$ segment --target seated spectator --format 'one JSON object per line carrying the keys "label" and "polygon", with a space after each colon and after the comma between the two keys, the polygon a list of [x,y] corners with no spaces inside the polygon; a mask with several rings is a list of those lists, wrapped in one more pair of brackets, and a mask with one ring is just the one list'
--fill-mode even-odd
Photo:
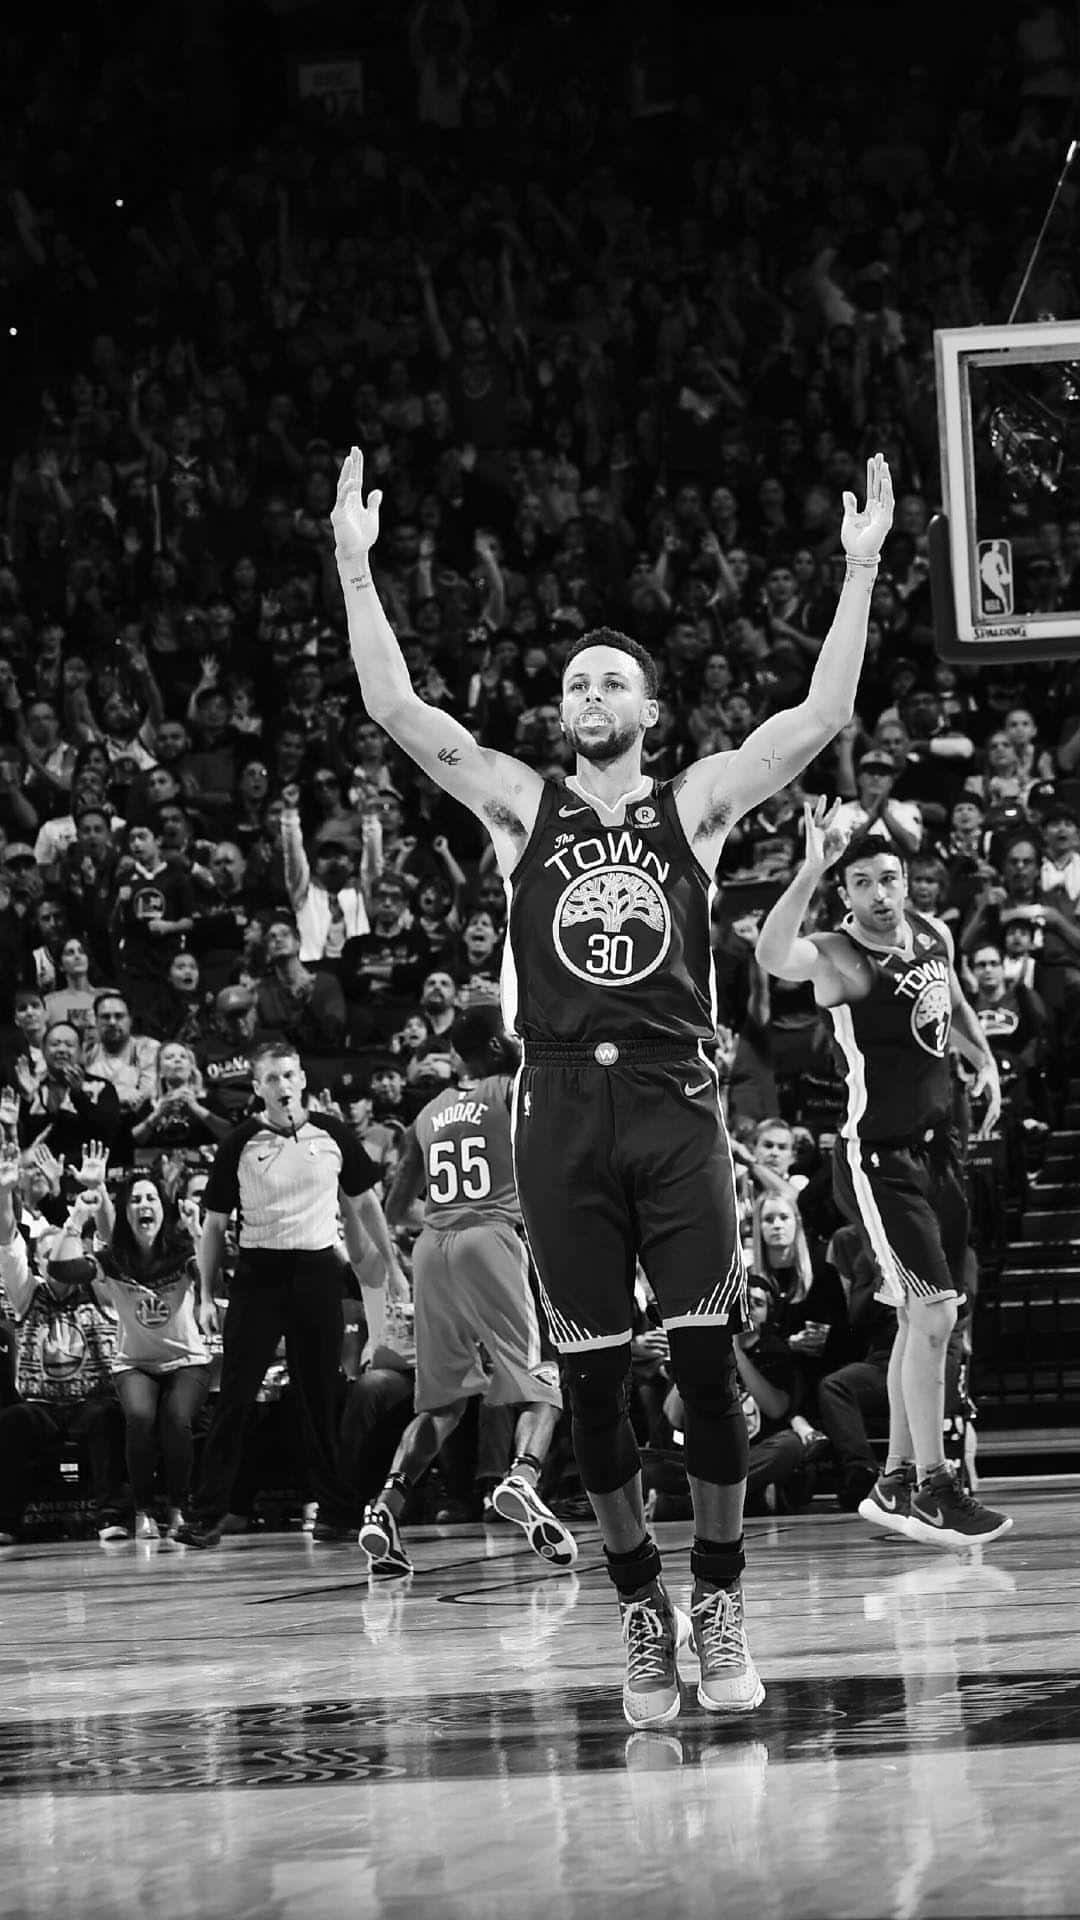
{"label": "seated spectator", "polygon": [[765,1192],[755,1204],[752,1224],[751,1271],[771,1281],[776,1297],[771,1319],[776,1331],[790,1341],[795,1340],[803,1372],[810,1381],[844,1349],[847,1330],[846,1306],[840,1279],[817,1244],[813,1253],[795,1200],[778,1193]]}
{"label": "seated spectator", "polygon": [[412,1011],[405,1020],[401,1029],[390,1037],[390,1049],[404,1071],[432,1037],[432,1030],[425,1016],[420,1011]]}
{"label": "seated spectator", "polygon": [[101,1214],[105,1190],[85,1186],[69,1212],[65,1230],[53,1254],[53,1270],[84,1271],[98,1303],[118,1319],[118,1336],[111,1364],[113,1382],[124,1415],[127,1473],[134,1504],[135,1540],[154,1541],[161,1536],[153,1511],[158,1451],[163,1457],[169,1538],[175,1538],[190,1491],[193,1456],[193,1425],[206,1402],[210,1381],[210,1356],[194,1312],[197,1275],[193,1238],[157,1181],[142,1172],[124,1183],[116,1197],[114,1224],[104,1233],[100,1252],[91,1256],[83,1241],[84,1227]]}
{"label": "seated spectator", "polygon": [[77,819],[85,808],[105,809],[105,821],[110,834],[120,833],[124,825],[124,818],[109,805],[107,770],[99,770],[98,765],[83,763],[86,752],[99,753],[95,745],[79,752],[68,800],[68,810],[55,817],[42,819],[33,848],[36,861],[51,882],[60,881],[65,857],[77,841]]}
{"label": "seated spectator", "polygon": [[931,855],[917,855],[908,864],[908,895],[911,905],[918,913],[929,915],[944,921],[954,932],[959,916],[958,909],[950,904],[950,875],[943,862]]}
{"label": "seated spectator", "polygon": [[914,802],[894,799],[891,794],[896,781],[897,769],[891,755],[882,749],[872,748],[861,755],[854,777],[854,794],[842,776],[838,783],[841,794],[848,793],[835,824],[850,837],[866,828],[892,839],[905,856],[918,852],[923,836],[923,822],[919,807]]}
{"label": "seated spectator", "polygon": [[1042,1053],[1050,1022],[1039,995],[1022,983],[1007,981],[1001,949],[991,942],[982,942],[972,951],[970,971],[975,984],[969,1000],[997,1060],[1006,1110],[1013,1112],[1018,1120],[1044,1119]]}
{"label": "seated spectator", "polygon": [[243,742],[230,725],[229,699],[217,686],[216,662],[213,678],[207,678],[210,662],[203,663],[204,680],[192,695],[187,716],[195,742],[182,756],[178,769],[181,776],[192,782],[202,808],[225,829],[228,822],[237,781]]}
{"label": "seated spectator", "polygon": [[16,1059],[15,1076],[20,1092],[18,1132],[20,1146],[27,1147],[46,1131],[51,1152],[71,1165],[78,1164],[91,1141],[101,1140],[111,1145],[118,1132],[122,1112],[117,1091],[110,1081],[84,1067],[80,1037],[73,1024],[61,1022],[49,1027],[43,1039],[44,1076],[38,1081],[29,1066]]}
{"label": "seated spectator", "polygon": [[230,1131],[229,1121],[213,1111],[206,1100],[203,1078],[191,1048],[177,1041],[162,1042],[157,1055],[155,1084],[149,1099],[132,1117],[131,1139],[143,1159],[148,1149],[188,1149],[213,1145]]}
{"label": "seated spectator", "polygon": [[1062,802],[1053,800],[1042,813],[1043,858],[1040,881],[1043,896],[1051,896],[1062,892],[1071,903],[1074,911],[1080,908],[1080,823],[1074,810]]}
{"label": "seated spectator", "polygon": [[238,775],[230,816],[228,830],[246,860],[249,856],[255,843],[263,838],[266,831],[265,811],[270,794],[270,771],[265,756],[256,752],[243,762]]}
{"label": "seated spectator", "polygon": [[215,1021],[200,1047],[197,1057],[205,1082],[207,1107],[214,1116],[225,1121],[231,1128],[248,1115],[253,1099],[252,1050],[260,1036],[256,992],[241,985],[230,985],[220,991],[214,1003]]}
{"label": "seated spectator", "polygon": [[752,1184],[749,1197],[756,1201],[755,1188],[763,1188],[766,1192],[793,1198],[807,1184],[805,1176],[795,1171],[796,1142],[794,1129],[788,1122],[777,1116],[759,1120],[754,1127],[751,1147],[741,1146],[735,1157]]}
{"label": "seated spectator", "polygon": [[430,1036],[415,1053],[406,1072],[407,1097],[406,1104],[410,1119],[418,1109],[417,1100],[421,1105],[442,1086],[454,1080],[457,1070],[457,1059],[452,1042],[452,1031],[459,1008],[458,989],[449,973],[438,971],[429,974],[421,986],[420,1007],[430,1029]]}
{"label": "seated spectator", "polygon": [[[53,992],[63,984],[62,950],[71,933],[67,900],[61,891],[49,890],[29,902],[32,978],[43,993]],[[3,856],[4,874],[24,885],[28,880],[32,886],[38,883],[37,864],[16,846],[5,848]]]}
{"label": "seated spectator", "polygon": [[1006,712],[1004,731],[1013,746],[1016,757],[1017,771],[1021,784],[1029,791],[1033,782],[1053,780],[1056,771],[1052,752],[1038,737],[1038,730],[1034,716],[1025,707],[1015,707]]}
{"label": "seated spectator", "polygon": [[764,1276],[755,1273],[750,1279],[749,1298],[752,1327],[735,1335],[734,1352],[749,1443],[746,1506],[748,1514],[794,1510],[805,1503],[811,1490],[806,1479],[806,1447],[789,1422],[796,1409],[797,1371],[786,1341],[776,1333],[771,1323],[776,1294]]}
{"label": "seated spectator", "polygon": [[85,944],[77,935],[66,937],[59,956],[62,983],[45,996],[45,1014],[48,1023],[74,1019],[79,1013],[95,1008],[98,988],[91,983],[90,961]]}
{"label": "seated spectator", "polygon": [[284,1036],[302,1052],[332,1053],[340,1049],[345,1037],[347,1015],[340,981],[323,970],[311,970],[299,961],[300,937],[295,922],[276,914],[267,925],[265,945],[266,970],[259,978],[257,986],[258,1023],[271,1032]]}
{"label": "seated spectator", "polygon": [[77,1446],[87,1459],[97,1527],[101,1538],[122,1537],[123,1479],[122,1417],[111,1386],[111,1365],[115,1344],[114,1325],[95,1302],[81,1261],[75,1274],[63,1262],[46,1273],[32,1267],[27,1241],[19,1230],[16,1194],[20,1176],[19,1150],[10,1145],[0,1148],[0,1301],[16,1328],[16,1402],[0,1409],[0,1544],[10,1544],[18,1538],[23,1515],[36,1489],[47,1480],[61,1445]]}
{"label": "seated spectator", "polygon": [[43,1043],[47,1025],[44,995],[35,987],[16,988],[12,1005],[13,1027],[5,1033],[3,1048],[3,1069],[5,1076],[15,1078],[24,1094],[28,1094],[45,1079],[46,1069]]}
{"label": "seated spectator", "polygon": [[917,803],[923,821],[941,824],[964,786],[976,750],[970,737],[956,729],[945,717],[940,696],[934,687],[916,686],[902,703],[901,716],[910,738],[906,762],[898,774],[889,798]]}
{"label": "seated spectator", "polygon": [[961,949],[969,954],[984,940],[1003,945],[1003,917],[1027,919],[1032,927],[1036,988],[1064,1038],[1080,1016],[1080,924],[1065,886],[1058,886],[1050,893],[1042,893],[1040,882],[1042,870],[1038,842],[1032,835],[1020,833],[1008,843],[1002,863],[1001,885],[988,884],[976,897],[961,935]]}
{"label": "seated spectator", "polygon": [[193,952],[182,950],[175,955],[170,963],[166,977],[147,1009],[145,1024],[149,1036],[159,1041],[174,1040],[193,1046],[201,1039],[206,1003],[199,963]]}
{"label": "seated spectator", "polygon": [[160,1042],[143,1033],[134,1033],[131,1011],[124,994],[106,988],[96,996],[95,1005],[99,1042],[86,1058],[85,1067],[88,1074],[108,1082],[114,1087],[122,1108],[133,1111],[145,1104],[153,1091]]}
{"label": "seated spectator", "polygon": [[459,1003],[463,1005],[478,998],[494,998],[498,996],[503,950],[502,934],[487,909],[475,908],[466,918],[454,971],[459,991]]}
{"label": "seated spectator", "polygon": [[370,931],[350,939],[344,947],[339,977],[349,1008],[349,1026],[352,1045],[362,1045],[374,1040],[386,1040],[415,999],[425,955],[425,943],[408,909],[406,884],[397,874],[382,872],[374,884],[372,898],[373,917]]}
{"label": "seated spectator", "polygon": [[461,930],[460,893],[443,879],[432,877],[422,882],[416,895],[414,925],[424,944],[423,971],[430,971],[434,966],[452,964]]}
{"label": "seated spectator", "polygon": [[190,874],[182,858],[166,858],[154,827],[145,823],[129,826],[126,836],[127,855],[119,861],[115,872],[114,921],[117,958],[129,993],[141,1015],[193,925],[194,897]]}
{"label": "seated spectator", "polygon": [[875,1298],[881,1280],[875,1261],[864,1248],[858,1228],[844,1227],[834,1234],[829,1251],[830,1262],[839,1274],[847,1301],[850,1353],[844,1362],[823,1374],[817,1385],[816,1418],[830,1441],[838,1476],[837,1503],[843,1511],[854,1512],[877,1480],[879,1470],[869,1439],[868,1426],[880,1434],[888,1420],[887,1374],[896,1328],[895,1311]]}

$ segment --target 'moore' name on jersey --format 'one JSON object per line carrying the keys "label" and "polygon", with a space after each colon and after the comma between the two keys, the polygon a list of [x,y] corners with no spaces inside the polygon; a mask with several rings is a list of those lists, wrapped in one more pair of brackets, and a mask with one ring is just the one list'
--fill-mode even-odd
{"label": "'moore' name on jersey", "polygon": [[944,1121],[952,1110],[948,1052],[952,1023],[951,962],[946,938],[934,922],[908,910],[906,917],[913,934],[913,952],[871,950],[853,934],[850,917],[841,927],[871,970],[872,981],[867,997],[829,1010],[849,1090],[848,1108],[841,1129],[844,1136],[868,1141],[909,1139]]}
{"label": "'moore' name on jersey", "polygon": [[691,1046],[713,1034],[715,1022],[710,924],[710,880],[690,848],[678,817],[671,785],[657,786],[627,803],[623,823],[609,826],[574,789],[547,781],[532,836],[512,876],[503,979],[504,1017],[523,1038],[573,1044],[601,1039],[686,1040]]}

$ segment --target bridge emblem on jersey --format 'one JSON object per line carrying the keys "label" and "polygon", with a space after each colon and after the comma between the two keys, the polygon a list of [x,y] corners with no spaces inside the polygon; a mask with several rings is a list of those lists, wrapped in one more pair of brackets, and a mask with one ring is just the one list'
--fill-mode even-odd
{"label": "bridge emblem on jersey", "polygon": [[911,1027],[914,1038],[922,1049],[937,1058],[942,1058],[946,1054],[951,1025],[951,994],[948,981],[934,980],[922,988],[914,1002],[911,1013]]}
{"label": "bridge emblem on jersey", "polygon": [[671,938],[670,910],[664,892],[648,873],[637,867],[614,865],[592,870],[574,879],[564,890],[557,903],[553,923],[554,948],[567,969],[578,978],[604,987],[633,985],[653,973],[667,955]]}

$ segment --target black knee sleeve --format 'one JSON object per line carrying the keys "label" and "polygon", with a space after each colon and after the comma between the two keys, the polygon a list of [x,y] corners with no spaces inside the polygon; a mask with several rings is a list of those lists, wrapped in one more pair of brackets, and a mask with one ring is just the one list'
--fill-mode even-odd
{"label": "black knee sleeve", "polygon": [[685,1408],[685,1466],[690,1477],[719,1486],[735,1486],[747,1477],[749,1451],[746,1421],[742,1409],[731,1336],[726,1328],[706,1327],[699,1329],[676,1327],[669,1332],[672,1371]]}
{"label": "black knee sleeve", "polygon": [[613,1492],[634,1478],[640,1469],[640,1460],[628,1409],[631,1360],[629,1344],[562,1356],[563,1379],[569,1394],[574,1452],[585,1489],[590,1493],[603,1494]]}

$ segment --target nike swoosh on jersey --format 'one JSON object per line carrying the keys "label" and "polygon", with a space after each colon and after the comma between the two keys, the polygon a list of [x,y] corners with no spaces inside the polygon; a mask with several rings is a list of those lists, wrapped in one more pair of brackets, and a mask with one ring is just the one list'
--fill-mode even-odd
{"label": "nike swoosh on jersey", "polygon": [[559,818],[569,818],[590,810],[583,806],[574,808],[560,807],[559,814]]}
{"label": "nike swoosh on jersey", "polygon": [[692,1096],[708,1089],[711,1084],[710,1080],[707,1080],[695,1085],[688,1083],[684,1083],[683,1091],[688,1096]]}

